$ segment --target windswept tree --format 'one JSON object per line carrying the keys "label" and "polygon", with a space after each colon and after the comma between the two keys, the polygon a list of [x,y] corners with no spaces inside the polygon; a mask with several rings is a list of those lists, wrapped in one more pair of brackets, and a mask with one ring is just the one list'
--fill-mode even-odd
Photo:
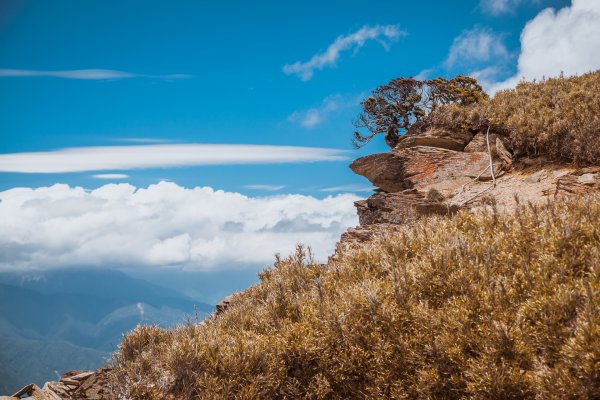
{"label": "windswept tree", "polygon": [[354,124],[357,129],[365,129],[369,132],[365,136],[357,130],[354,135],[353,143],[356,148],[362,147],[378,134],[385,133],[385,141],[392,148],[398,144],[399,138],[399,130],[406,131],[416,122],[421,120],[437,107],[446,104],[455,103],[467,106],[488,97],[474,77],[457,76],[449,80],[441,77],[428,80],[417,80],[413,78],[397,78],[375,89],[370,96],[361,103],[362,110]]}

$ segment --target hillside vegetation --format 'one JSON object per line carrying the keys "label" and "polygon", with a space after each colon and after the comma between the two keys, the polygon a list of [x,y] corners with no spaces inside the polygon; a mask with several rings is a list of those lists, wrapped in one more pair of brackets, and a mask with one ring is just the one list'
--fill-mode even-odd
{"label": "hillside vegetation", "polygon": [[415,126],[416,131],[435,127],[456,130],[485,131],[490,127],[490,131],[505,136],[507,146],[516,156],[543,157],[549,160],[573,162],[579,164],[597,164],[600,159],[600,70],[580,76],[566,78],[562,77],[543,80],[538,82],[522,82],[514,89],[500,91],[493,97],[488,99],[484,98],[477,103],[466,106],[455,104],[445,105],[434,110],[422,123]]}
{"label": "hillside vegetation", "polygon": [[231,398],[248,399],[295,398],[328,399],[366,398],[477,399],[600,399],[600,196],[594,196],[539,206],[521,205],[514,214],[503,214],[490,210],[474,214],[462,211],[453,218],[428,218],[356,251],[344,254],[327,265],[316,264],[302,247],[290,258],[278,259],[273,267],[261,273],[261,282],[235,297],[227,312],[200,324],[192,323],[171,330],[141,326],[124,338],[114,359],[113,377],[118,395],[134,399]]}
{"label": "hillside vegetation", "polygon": [[[294,255],[280,260],[260,274],[261,282],[234,297],[227,311],[200,323],[194,321],[174,329],[140,326],[125,336],[112,360],[115,397],[135,399],[513,399],[600,399],[600,194],[597,183],[584,189],[592,194],[538,205],[519,204],[512,213],[499,212],[492,201],[479,212],[460,211],[452,217],[427,217],[389,231],[387,235],[357,249],[339,254],[326,265],[315,263],[306,249],[299,247]],[[414,121],[407,133],[434,131],[466,131],[465,137],[489,130],[501,137],[515,157],[536,157],[563,163],[598,165],[600,158],[600,71],[573,78],[559,78],[519,84],[517,88],[471,102],[438,105]],[[401,126],[392,112],[386,133],[388,140]],[[375,126],[364,142],[385,130]]]}

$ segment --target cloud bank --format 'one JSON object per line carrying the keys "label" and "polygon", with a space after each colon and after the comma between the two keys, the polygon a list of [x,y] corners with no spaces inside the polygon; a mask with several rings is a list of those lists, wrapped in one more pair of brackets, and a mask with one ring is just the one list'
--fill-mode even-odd
{"label": "cloud bank", "polygon": [[340,36],[332,43],[328,47],[325,51],[314,55],[307,62],[297,62],[293,64],[286,64],[283,68],[283,72],[288,75],[296,74],[301,80],[308,81],[313,77],[315,70],[321,70],[326,67],[334,65],[338,60],[343,52],[351,50],[357,52],[367,41],[378,40],[387,50],[388,44],[385,40],[394,41],[402,36],[406,36],[406,32],[400,30],[397,25],[377,25],[372,27],[368,26],[364,26],[357,31],[348,35],[344,35]]}
{"label": "cloud bank", "polygon": [[319,260],[325,260],[331,253],[341,233],[358,222],[353,202],[360,198],[349,193],[320,199],[301,195],[287,195],[251,198],[237,193],[216,191],[209,187],[185,188],[169,182],[161,182],[146,188],[136,188],[128,184],[108,184],[92,191],[60,184],[35,189],[17,188],[0,192],[0,269],[39,269],[72,266],[147,267],[174,265],[196,270],[247,265],[270,265],[276,253],[289,254],[299,242],[311,246]]}
{"label": "cloud bank", "polygon": [[345,160],[344,151],[333,149],[305,147],[257,145],[215,144],[166,144],[159,145],[84,147],[64,149],[56,151],[0,154],[0,172],[39,173],[55,173],[112,170],[126,170],[144,168],[236,164],[271,164]]}
{"label": "cloud bank", "polygon": [[562,71],[566,75],[575,75],[591,71],[600,68],[600,0],[573,0],[572,5],[558,10],[550,8],[543,10],[532,20],[528,22],[521,34],[521,52],[518,60],[517,73],[509,79],[494,85],[490,88],[491,92],[513,87],[522,79],[530,80],[545,77],[557,77]]}
{"label": "cloud bank", "polygon": [[9,69],[0,69],[0,77],[49,77],[69,79],[88,80],[110,80],[130,78],[145,78],[168,79],[182,79],[191,77],[191,75],[185,74],[150,75],[133,73],[129,72],[105,69],[91,69],[55,71],[43,70]]}

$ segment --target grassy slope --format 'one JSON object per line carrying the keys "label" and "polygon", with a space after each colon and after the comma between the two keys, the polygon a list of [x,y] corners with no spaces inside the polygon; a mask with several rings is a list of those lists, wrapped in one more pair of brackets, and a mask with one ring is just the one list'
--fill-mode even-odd
{"label": "grassy slope", "polygon": [[452,219],[428,219],[327,265],[312,264],[301,249],[292,257],[278,261],[261,275],[261,283],[238,295],[228,312],[203,324],[183,326],[172,330],[141,327],[126,336],[115,359],[115,376],[122,394],[135,399],[192,398],[431,398],[454,399],[600,398],[600,197],[596,196],[542,207],[521,206],[514,215],[460,213]]}

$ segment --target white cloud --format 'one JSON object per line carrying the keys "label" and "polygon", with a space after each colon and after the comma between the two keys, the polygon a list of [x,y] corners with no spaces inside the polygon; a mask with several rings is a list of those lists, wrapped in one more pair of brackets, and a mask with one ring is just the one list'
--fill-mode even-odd
{"label": "white cloud", "polygon": [[318,53],[312,56],[310,60],[305,62],[297,62],[293,64],[286,64],[283,68],[284,73],[288,75],[295,74],[299,76],[301,80],[306,81],[310,80],[313,76],[315,70],[321,70],[326,67],[334,65],[340,57],[341,52],[352,50],[356,53],[367,41],[374,40],[378,40],[387,50],[388,46],[386,40],[392,41],[406,35],[406,32],[400,30],[397,25],[377,25],[372,27],[368,26],[364,26],[357,31],[348,35],[344,35],[340,36],[332,43],[328,47],[324,52]]}
{"label": "white cloud", "polygon": [[258,184],[252,184],[250,185],[245,185],[244,188],[252,190],[277,191],[281,190],[286,187],[284,186],[286,185],[278,185]]}
{"label": "white cloud", "polygon": [[319,106],[302,111],[297,111],[288,116],[288,120],[292,122],[298,123],[305,128],[312,129],[326,120],[330,114],[350,108],[359,106],[362,95],[349,95],[335,94],[329,96],[324,99]]}
{"label": "white cloud", "polygon": [[0,172],[43,173],[55,173],[112,170],[125,170],[141,168],[236,164],[271,164],[345,160],[344,151],[335,149],[286,146],[219,144],[167,144],[157,145],[86,147],[64,149],[56,151],[0,154]]}
{"label": "white cloud", "polygon": [[416,80],[425,80],[429,79],[435,70],[435,68],[428,68],[422,70],[412,77]]}
{"label": "white cloud", "polygon": [[69,79],[90,80],[109,80],[129,78],[146,78],[169,79],[180,79],[192,77],[190,75],[184,74],[151,75],[134,73],[122,71],[105,69],[64,70],[60,71],[13,69],[0,69],[0,77],[52,77]]}
{"label": "white cloud", "polygon": [[270,264],[275,253],[289,254],[297,243],[303,243],[312,247],[318,260],[323,261],[332,252],[341,233],[358,222],[353,203],[360,198],[349,193],[320,199],[301,195],[285,195],[254,198],[231,192],[216,191],[208,187],[185,188],[169,182],[162,182],[139,190],[128,184],[108,184],[92,191],[60,184],[35,189],[17,188],[0,192],[0,269],[39,269],[72,266],[150,267],[154,266],[179,265],[189,269],[209,269],[224,266]]}
{"label": "white cloud", "polygon": [[497,16],[505,14],[515,14],[517,9],[521,4],[526,3],[531,3],[538,4],[542,3],[547,0],[480,0],[479,6],[484,13],[490,15]]}
{"label": "white cloud", "polygon": [[454,39],[445,63],[448,68],[457,65],[471,65],[479,63],[492,61],[496,62],[501,61],[509,57],[509,53],[503,42],[502,35],[496,34],[489,29],[477,26],[470,30],[463,31],[459,36]]}
{"label": "white cloud", "polygon": [[549,8],[542,11],[532,20],[528,22],[521,34],[521,51],[518,61],[517,73],[512,77],[491,87],[492,92],[503,89],[513,87],[522,79],[528,80],[558,76],[562,71],[566,75],[572,75],[584,73],[600,68],[600,0],[573,0],[572,6],[556,10]]}
{"label": "white cloud", "polygon": [[98,179],[125,179],[129,177],[129,175],[125,174],[96,174],[94,175],[91,176]]}
{"label": "white cloud", "polygon": [[489,14],[496,16],[501,14],[514,13],[517,6],[521,4],[525,0],[481,0],[480,5],[481,9],[484,13]]}

